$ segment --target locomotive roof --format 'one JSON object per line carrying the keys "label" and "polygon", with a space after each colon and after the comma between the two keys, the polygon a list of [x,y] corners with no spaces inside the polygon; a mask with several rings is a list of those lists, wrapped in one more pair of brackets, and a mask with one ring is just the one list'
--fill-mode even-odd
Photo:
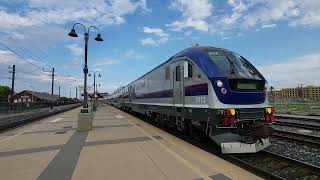
{"label": "locomotive roof", "polygon": [[[207,46],[193,46],[190,48],[197,48],[204,51],[213,50],[220,50],[229,51],[226,49],[217,47]],[[187,49],[189,49],[188,47]]]}
{"label": "locomotive roof", "polygon": [[216,50],[225,51],[229,51],[229,50],[222,48],[215,47],[209,46],[194,46],[187,48],[179,52],[170,58],[170,59],[173,58],[179,57],[181,55],[191,51],[195,49],[198,49],[202,51],[218,51]]}
{"label": "locomotive roof", "polygon": [[188,52],[193,50],[194,49],[199,49],[203,51],[214,50],[222,50],[227,51],[227,49],[220,48],[209,46],[194,46],[187,48],[179,52],[173,56],[171,57],[166,61],[162,63],[154,68],[137,79],[128,84],[128,85],[142,78],[156,69],[164,64],[168,62],[172,59],[180,56]]}
{"label": "locomotive roof", "polygon": [[171,59],[180,57],[185,56],[187,55],[185,54],[190,54],[194,53],[194,50],[199,49],[197,50],[206,51],[211,51],[216,50],[229,51],[229,50],[221,48],[209,46],[193,46],[188,48],[187,48],[179,52],[173,56],[171,57],[167,60],[154,68],[148,72],[141,76],[124,87],[126,87],[134,82],[135,82],[140,79],[144,77],[150,73],[164,64],[170,61]]}

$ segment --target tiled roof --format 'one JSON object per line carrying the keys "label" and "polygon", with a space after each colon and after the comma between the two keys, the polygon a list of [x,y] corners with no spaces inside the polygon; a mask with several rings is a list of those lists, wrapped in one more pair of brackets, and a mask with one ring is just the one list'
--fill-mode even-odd
{"label": "tiled roof", "polygon": [[[17,94],[20,94],[24,92],[27,92],[33,95],[34,96],[40,98],[38,99],[46,100],[50,100],[51,102],[52,98],[51,94],[50,94],[46,92],[38,92],[26,90],[23,91]],[[53,96],[53,100],[56,101],[58,98],[59,100],[59,95],[54,94]]]}

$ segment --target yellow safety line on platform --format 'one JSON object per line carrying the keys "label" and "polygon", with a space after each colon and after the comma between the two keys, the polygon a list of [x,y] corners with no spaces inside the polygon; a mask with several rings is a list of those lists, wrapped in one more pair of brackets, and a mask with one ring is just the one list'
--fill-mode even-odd
{"label": "yellow safety line on platform", "polygon": [[[198,168],[194,166],[188,161],[169,148],[158,140],[151,135],[135,124],[131,121],[129,117],[127,119],[129,122],[131,124],[139,130],[145,135],[151,139],[161,147],[168,152],[177,160],[178,160],[184,164],[195,172],[205,180],[210,180],[209,176],[204,172],[202,171]],[[169,141],[168,138],[167,141]]]}

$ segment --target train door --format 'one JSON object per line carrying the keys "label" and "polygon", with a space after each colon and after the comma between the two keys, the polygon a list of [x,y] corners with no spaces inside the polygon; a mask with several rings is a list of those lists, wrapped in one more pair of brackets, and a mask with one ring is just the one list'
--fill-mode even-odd
{"label": "train door", "polygon": [[184,93],[183,70],[183,65],[182,61],[177,61],[177,62],[173,64],[173,79],[172,77],[173,83],[173,105],[177,107],[184,107]]}

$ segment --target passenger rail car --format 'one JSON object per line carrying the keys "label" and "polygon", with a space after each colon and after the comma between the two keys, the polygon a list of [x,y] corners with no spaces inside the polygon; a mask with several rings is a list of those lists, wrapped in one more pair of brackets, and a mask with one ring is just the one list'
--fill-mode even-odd
{"label": "passenger rail car", "polygon": [[128,85],[117,90],[113,95],[108,98],[108,102],[119,108],[128,111],[132,111],[144,114],[163,126],[168,126],[176,128],[180,131],[186,132],[198,137],[207,136],[221,146],[222,153],[248,153],[260,151],[270,145],[269,138],[273,130],[270,125],[273,121],[274,108],[269,106],[266,91],[266,80],[256,68],[246,59],[238,54],[225,49],[205,46],[193,46],[178,53],[162,64]]}

